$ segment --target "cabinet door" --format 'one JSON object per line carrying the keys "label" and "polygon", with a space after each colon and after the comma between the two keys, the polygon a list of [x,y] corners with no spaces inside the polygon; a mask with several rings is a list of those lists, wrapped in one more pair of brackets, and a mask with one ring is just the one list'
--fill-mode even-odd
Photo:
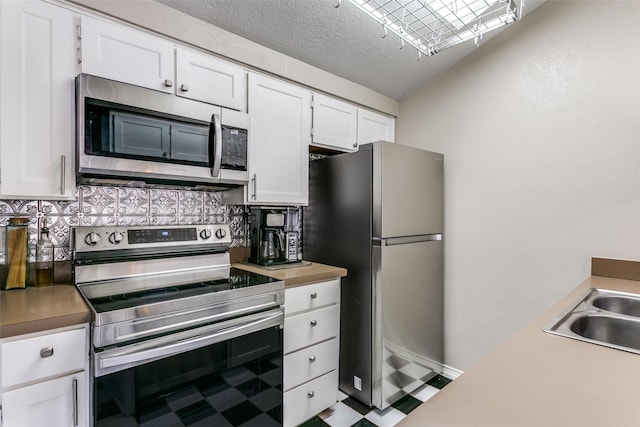
{"label": "cabinet door", "polygon": [[76,37],[73,12],[39,1],[1,1],[0,6],[0,119],[0,197],[5,198],[13,197],[39,199],[73,199],[75,195],[74,149],[75,134],[74,79],[76,71]]}
{"label": "cabinet door", "polygon": [[174,45],[166,40],[140,30],[83,16],[81,23],[82,72],[143,87],[170,93],[174,92],[175,75],[174,66]]}
{"label": "cabinet door", "polygon": [[177,89],[177,95],[225,107],[242,111],[246,110],[245,72],[241,67],[214,57],[178,47],[176,51]]}
{"label": "cabinet door", "polygon": [[392,117],[384,115],[368,110],[358,108],[358,145],[362,144],[382,140],[394,142],[394,138],[395,126],[394,128],[395,119]]}
{"label": "cabinet door", "polygon": [[319,94],[313,94],[313,144],[330,147],[344,151],[354,151],[357,146],[357,106]]}
{"label": "cabinet door", "polygon": [[249,73],[249,113],[251,117],[249,134],[250,154],[250,178],[247,202],[251,204],[275,204],[306,205],[308,201],[308,146],[311,140],[311,93],[306,89],[260,75]]}
{"label": "cabinet door", "polygon": [[75,374],[39,383],[7,392],[2,394],[2,405],[3,427],[64,427],[89,426],[89,406],[87,381],[85,372]]}

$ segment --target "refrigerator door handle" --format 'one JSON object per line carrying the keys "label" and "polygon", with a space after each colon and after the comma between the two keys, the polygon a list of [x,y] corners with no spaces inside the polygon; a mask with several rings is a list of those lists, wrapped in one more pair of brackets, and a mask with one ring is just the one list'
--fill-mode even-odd
{"label": "refrigerator door handle", "polygon": [[372,242],[374,246],[389,246],[422,242],[431,241],[438,241],[442,240],[442,233],[437,233],[435,234],[429,234],[410,236],[383,238],[376,237],[372,238]]}

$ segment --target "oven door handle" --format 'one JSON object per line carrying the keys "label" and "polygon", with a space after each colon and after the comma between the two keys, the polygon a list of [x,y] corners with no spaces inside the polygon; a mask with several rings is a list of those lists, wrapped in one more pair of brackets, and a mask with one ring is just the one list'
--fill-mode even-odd
{"label": "oven door handle", "polygon": [[191,331],[197,335],[172,340],[165,344],[143,343],[131,345],[125,349],[119,347],[117,355],[112,356],[97,354],[96,376],[125,369],[165,357],[182,353],[235,338],[270,327],[282,325],[284,316],[283,308],[276,310],[249,316],[248,320],[243,318],[235,319],[231,322],[224,322]]}

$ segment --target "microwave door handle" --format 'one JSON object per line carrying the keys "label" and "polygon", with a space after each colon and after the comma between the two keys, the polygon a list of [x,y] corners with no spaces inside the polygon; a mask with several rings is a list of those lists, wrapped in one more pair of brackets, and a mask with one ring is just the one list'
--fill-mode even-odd
{"label": "microwave door handle", "polygon": [[[214,158],[213,161],[213,165],[211,171],[211,177],[218,177],[220,173],[222,150],[221,118],[219,114],[212,114],[212,121],[210,125],[209,140],[210,153],[213,153]],[[213,143],[213,150],[212,148]]]}

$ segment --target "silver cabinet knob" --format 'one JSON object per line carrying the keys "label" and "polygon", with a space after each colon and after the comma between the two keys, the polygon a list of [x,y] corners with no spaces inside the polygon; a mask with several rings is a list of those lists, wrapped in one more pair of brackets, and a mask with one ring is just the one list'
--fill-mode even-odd
{"label": "silver cabinet knob", "polygon": [[187,92],[189,90],[188,85],[184,84],[181,84],[180,86],[180,90],[184,92]]}
{"label": "silver cabinet knob", "polygon": [[309,398],[313,398],[315,395],[314,391],[309,391],[307,394]]}
{"label": "silver cabinet knob", "polygon": [[311,320],[310,323],[311,326],[313,327],[317,326],[317,321],[315,320]]}
{"label": "silver cabinet knob", "polygon": [[173,87],[173,81],[169,79],[165,79],[163,83],[165,87]]}
{"label": "silver cabinet knob", "polygon": [[310,298],[312,299],[316,299],[317,297],[317,292],[313,292],[310,294]]}
{"label": "silver cabinet knob", "polygon": [[54,350],[52,346],[50,346],[48,347],[42,348],[40,351],[40,357],[43,358],[51,357],[54,353]]}
{"label": "silver cabinet knob", "polygon": [[309,361],[312,363],[316,361],[316,357],[314,356],[309,356]]}

